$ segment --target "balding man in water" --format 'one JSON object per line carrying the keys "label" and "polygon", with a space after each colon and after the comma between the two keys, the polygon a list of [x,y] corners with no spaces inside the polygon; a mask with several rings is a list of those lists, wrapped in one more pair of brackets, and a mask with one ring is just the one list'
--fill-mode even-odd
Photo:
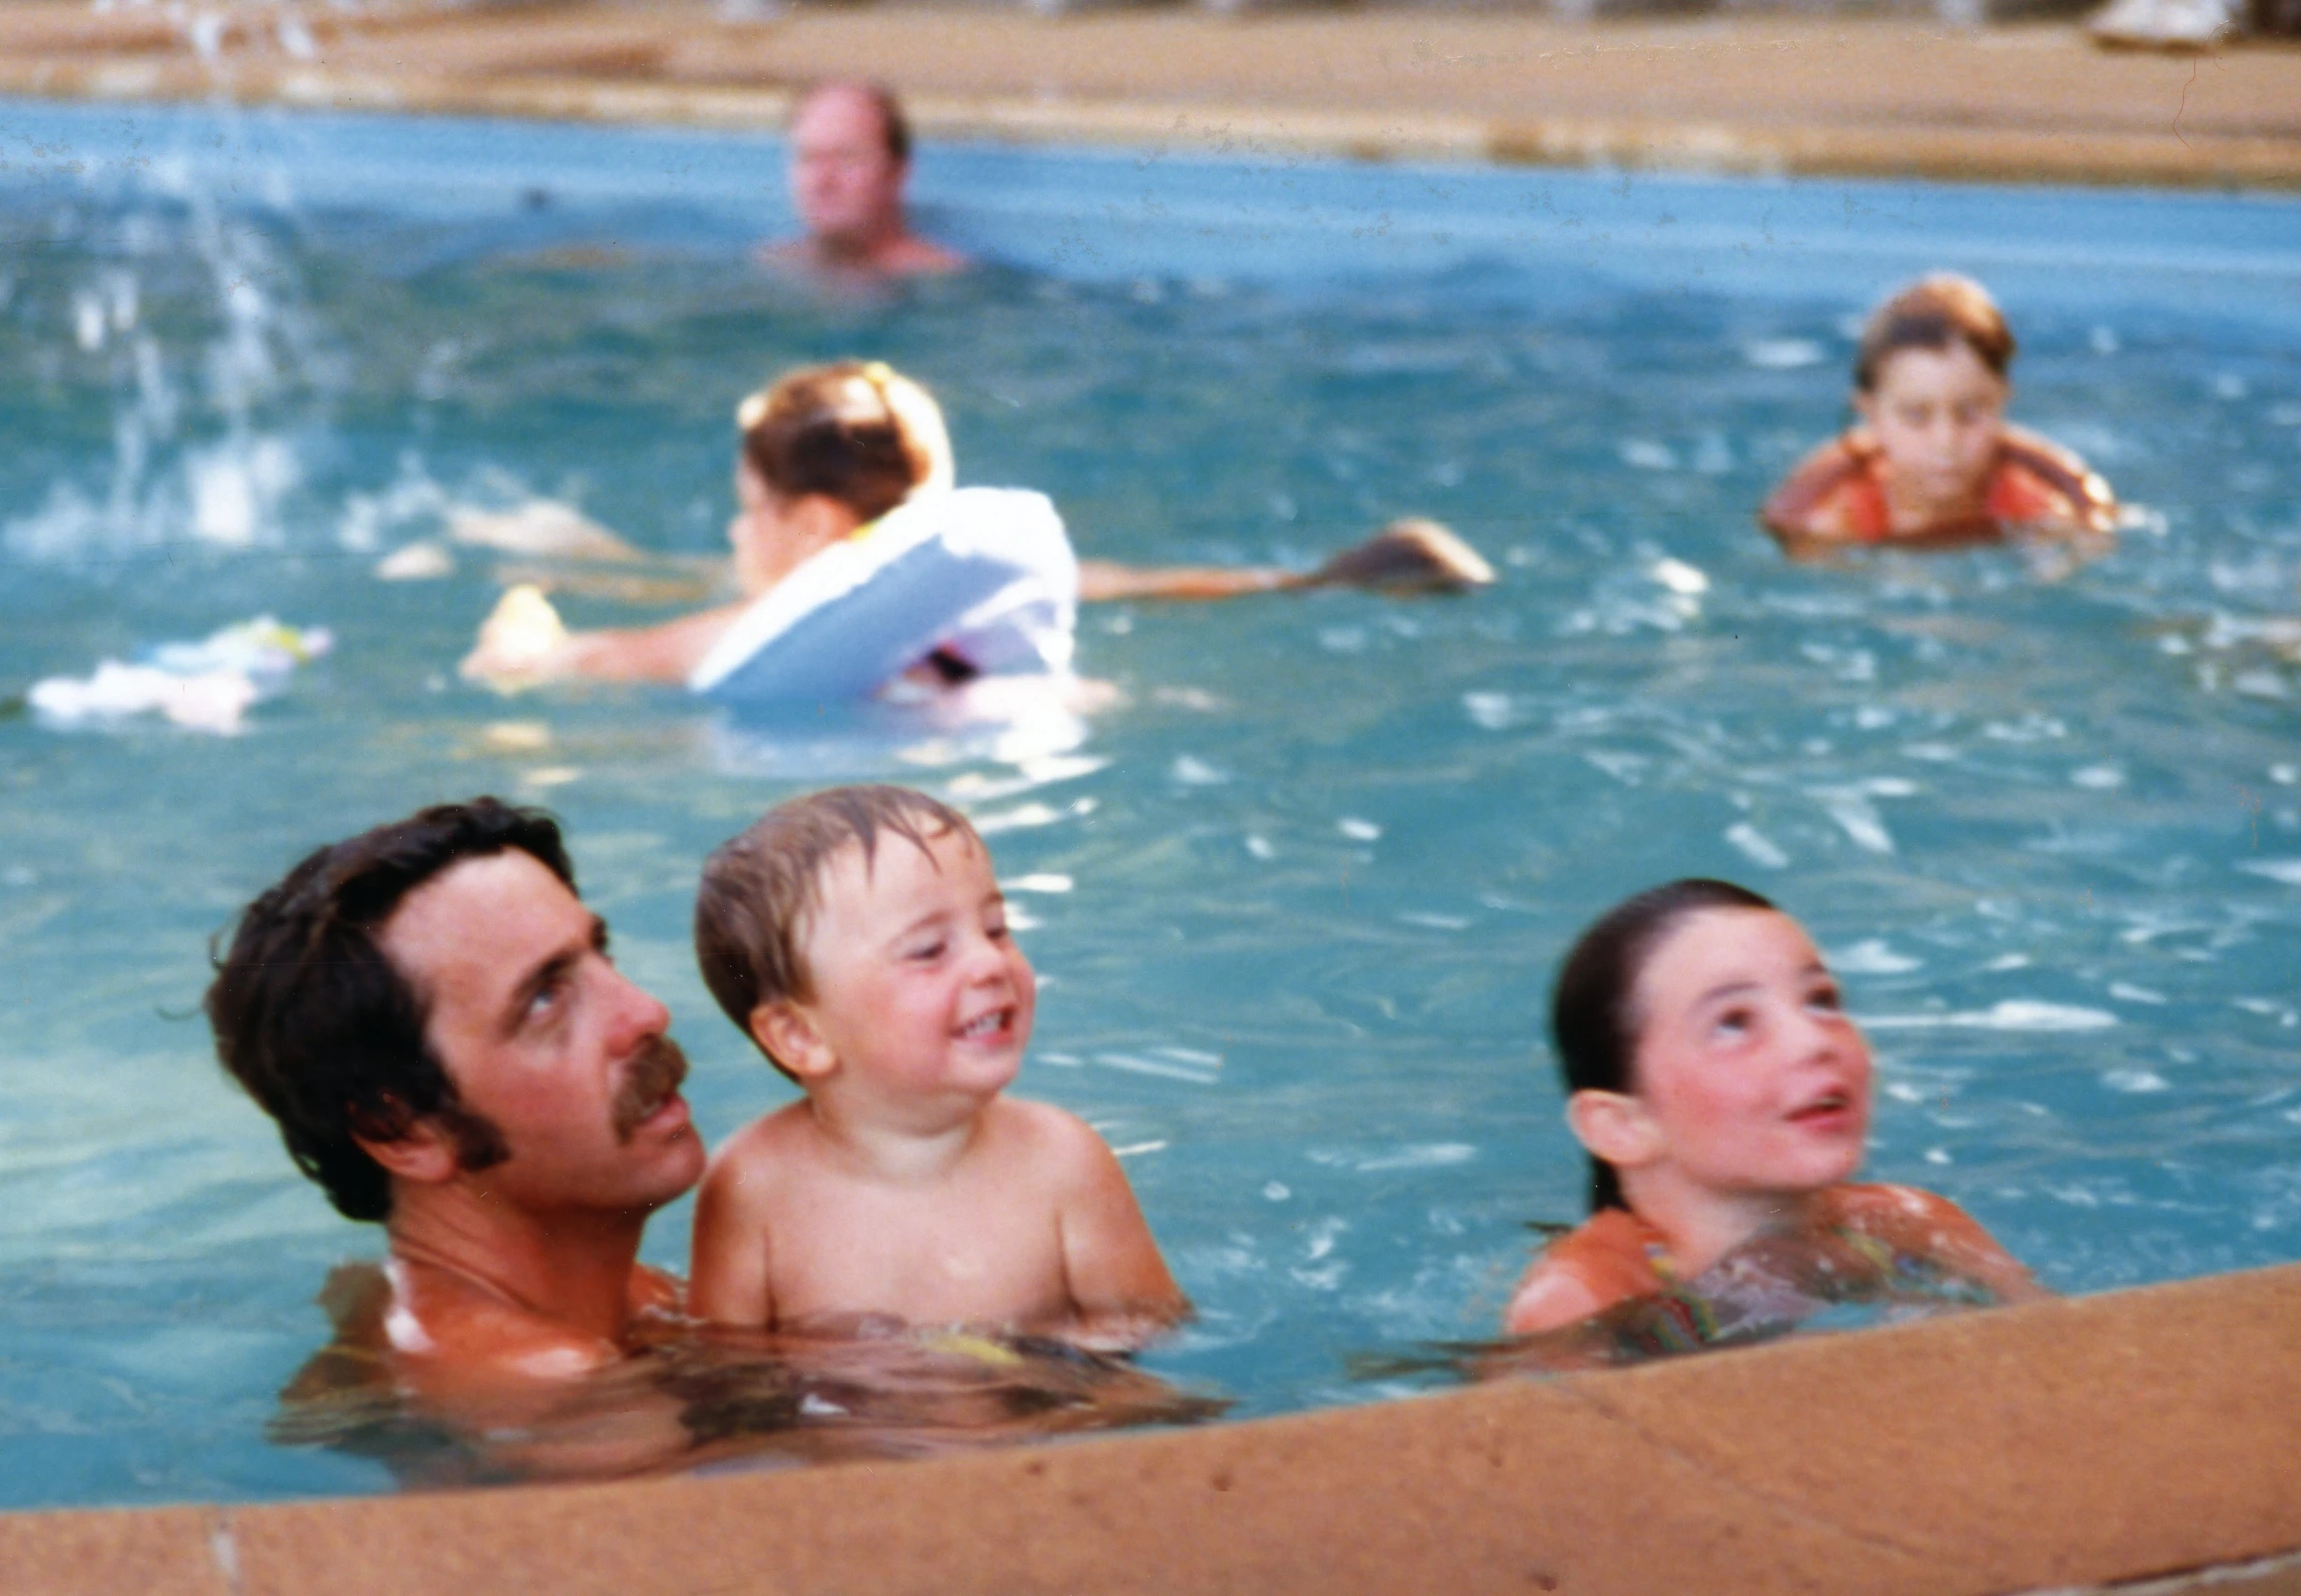
{"label": "balding man in water", "polygon": [[557,826],[548,816],[486,798],[432,808],[313,853],[247,909],[205,1001],[223,1063],[278,1124],[292,1158],[348,1217],[384,1223],[388,1247],[382,1297],[352,1315],[397,1378],[418,1391],[563,1379],[619,1361],[651,1317],[676,1312],[677,1282],[635,1261],[647,1216],[695,1186],[706,1156],[679,1092],[687,1064],[667,1035],[668,1011],[612,965],[604,923],[580,901]]}
{"label": "balding man in water", "polygon": [[763,261],[835,274],[878,277],[947,273],[966,267],[966,258],[910,232],[903,197],[910,173],[911,135],[898,101],[883,85],[857,80],[833,80],[802,93],[791,116],[789,184],[793,202],[807,231],[805,238],[765,247]]}

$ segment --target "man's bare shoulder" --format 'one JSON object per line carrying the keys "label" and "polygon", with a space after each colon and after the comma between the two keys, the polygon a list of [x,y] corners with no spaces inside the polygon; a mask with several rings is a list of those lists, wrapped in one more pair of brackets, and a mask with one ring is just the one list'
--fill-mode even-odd
{"label": "man's bare shoulder", "polygon": [[[610,1341],[567,1328],[452,1272],[400,1259],[387,1270],[390,1293],[380,1324],[387,1355],[400,1376],[421,1393],[442,1394],[500,1382],[566,1380],[618,1363],[624,1353]],[[633,1298],[657,1296],[662,1290],[656,1271],[634,1268]]]}

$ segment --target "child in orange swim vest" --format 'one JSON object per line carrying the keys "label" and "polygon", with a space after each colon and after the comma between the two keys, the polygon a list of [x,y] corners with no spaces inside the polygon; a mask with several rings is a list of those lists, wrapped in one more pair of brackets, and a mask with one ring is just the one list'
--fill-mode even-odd
{"label": "child in orange swim vest", "polygon": [[2043,1294],[2020,1265],[1952,1201],[1909,1187],[1848,1184],[1862,1162],[1871,1108],[1871,1060],[1864,1038],[1840,1007],[1838,988],[1804,929],[1761,896],[1724,882],[1690,879],[1653,889],[1623,902],[1584,934],[1563,966],[1553,1004],[1553,1034],[1569,1094],[1568,1124],[1592,1158],[1592,1218],[1543,1251],[1505,1309],[1505,1330],[1520,1335],[1576,1323],[1634,1298],[1659,1296],[1763,1236],[1814,1249],[1820,1275],[1842,1266],[1832,1259],[1908,1260],[1971,1288],[1966,1294],[2010,1302]]}
{"label": "child in orange swim vest", "polygon": [[1967,278],[1931,275],[1892,296],[1871,318],[1862,337],[1855,374],[1856,426],[1810,453],[1771,494],[1759,518],[1794,557],[1848,545],[1946,546],[1997,539],[2014,528],[2064,537],[2105,537],[2114,530],[2117,506],[2106,483],[2069,450],[2003,419],[2015,341],[1987,292]]}

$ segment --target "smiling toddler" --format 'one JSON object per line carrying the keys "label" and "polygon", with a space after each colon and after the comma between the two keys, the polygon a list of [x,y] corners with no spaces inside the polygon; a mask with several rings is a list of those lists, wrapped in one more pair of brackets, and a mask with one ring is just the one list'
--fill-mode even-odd
{"label": "smiling toddler", "polygon": [[698,894],[694,934],[703,977],[724,1010],[806,1097],[736,1133],[712,1160],[696,1208],[691,1305],[704,1318],[751,1327],[842,1329],[875,1317],[1058,1334],[1098,1346],[1132,1345],[1187,1313],[1116,1158],[1091,1128],[1065,1111],[1000,1095],[1016,1075],[1033,1029],[1036,977],[1010,933],[1006,906],[983,841],[961,814],[900,786],[857,786],[826,791],[781,805],[710,856]]}

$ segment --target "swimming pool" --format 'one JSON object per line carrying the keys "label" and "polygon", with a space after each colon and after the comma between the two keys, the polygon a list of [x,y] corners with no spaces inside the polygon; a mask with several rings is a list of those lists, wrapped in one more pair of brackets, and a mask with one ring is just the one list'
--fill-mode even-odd
{"label": "swimming pool", "polygon": [[[331,1264],[375,1245],[329,1210],[214,1067],[197,1009],[207,936],[306,846],[437,797],[488,789],[553,805],[628,969],[674,1007],[705,1132],[719,1138],[784,1092],[717,1016],[691,970],[686,915],[701,854],[761,808],[829,769],[912,778],[969,804],[1019,893],[1046,996],[1025,1089],[1085,1112],[1121,1150],[1201,1322],[1150,1365],[1266,1412],[1374,1396],[1345,1360],[1489,1330],[1539,1220],[1575,1217],[1581,1186],[1538,1035],[1548,976],[1567,938],[1622,891],[1685,871],[1733,875],[1785,900],[1835,955],[1883,1065],[1874,1173],[1946,1191],[2062,1290],[2089,1290],[2301,1256],[2301,1013],[2282,953],[2301,918],[2301,676],[2258,632],[2295,609],[2301,517],[2301,205],[2272,200],[937,150],[921,169],[931,227],[1010,266],[871,305],[828,303],[755,275],[740,247],[784,222],[774,139],[20,106],[0,112],[7,456],[0,460],[0,691],[262,612],[334,628],[338,647],[227,739],[147,725],[89,734],[0,719],[0,909],[7,1110],[0,1127],[0,1506],[382,1490],[380,1464],[264,1441],[276,1390],[326,1333],[311,1297]],[[1091,611],[1082,663],[1130,694],[1075,754],[1018,765],[933,747],[738,756],[676,695],[601,691],[503,702],[453,682],[494,562],[468,550],[442,581],[380,583],[377,558],[437,528],[443,508],[552,492],[655,548],[718,547],[734,399],[784,364],[856,353],[930,382],[950,408],[965,479],[1048,489],[1091,556],[1307,559],[1397,512],[1436,514],[1489,552],[1506,580],[1466,601],[1407,605],[1342,594],[1226,607]],[[2022,336],[2015,416],[2076,445],[2154,518],[2112,557],[2052,583],[2000,554],[1790,569],[1749,518],[1771,478],[1838,419],[1853,318],[1888,284],[1935,265],[1983,276]],[[685,1205],[654,1224],[649,1257],[684,1262]]]}

